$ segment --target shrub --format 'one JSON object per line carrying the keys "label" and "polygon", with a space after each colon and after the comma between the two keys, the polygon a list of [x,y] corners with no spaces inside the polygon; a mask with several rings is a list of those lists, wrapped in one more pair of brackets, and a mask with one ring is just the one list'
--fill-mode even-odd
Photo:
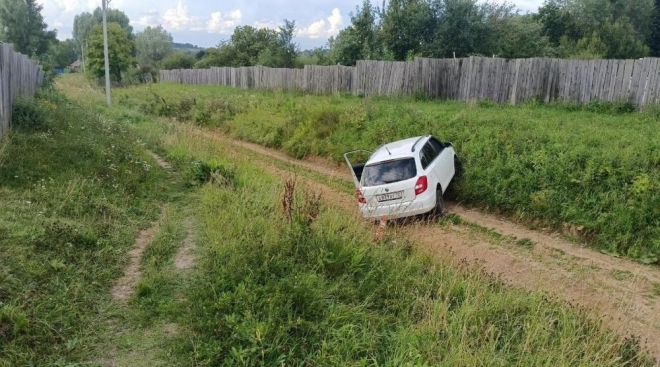
{"label": "shrub", "polygon": [[236,187],[237,183],[236,178],[237,177],[235,168],[225,166],[214,160],[207,161],[209,162],[201,161],[193,162],[193,167],[191,173],[192,177],[189,183],[193,186],[197,186],[209,183],[223,186]]}
{"label": "shrub", "polygon": [[191,69],[195,62],[195,56],[183,51],[179,51],[171,54],[164,58],[160,63],[160,69],[164,70],[185,69]]}
{"label": "shrub", "polygon": [[48,112],[42,103],[35,103],[34,99],[26,98],[18,98],[14,103],[12,111],[12,125],[20,129],[31,130],[40,130],[46,127],[48,122]]}

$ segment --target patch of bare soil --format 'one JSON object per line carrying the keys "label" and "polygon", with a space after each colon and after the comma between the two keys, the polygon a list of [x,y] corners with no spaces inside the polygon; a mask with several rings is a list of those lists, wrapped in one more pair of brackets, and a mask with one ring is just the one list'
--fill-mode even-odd
{"label": "patch of bare soil", "polygon": [[[152,240],[155,232],[155,225],[148,229],[142,230],[139,234],[135,242],[133,249],[128,252],[130,260],[128,267],[126,268],[123,276],[117,280],[111,291],[113,299],[120,301],[127,301],[132,295],[138,282],[139,282],[142,276],[140,268],[140,262],[145,249]],[[165,214],[164,208],[160,216],[166,215]]]}
{"label": "patch of bare soil", "polygon": [[173,323],[168,323],[170,324],[165,324],[163,327],[163,333],[167,338],[171,338],[179,334],[179,329],[178,325]]}
{"label": "patch of bare soil", "polygon": [[125,301],[129,299],[133,293],[136,285],[140,280],[142,276],[139,265],[144,251],[153,238],[154,234],[154,227],[141,231],[137,239],[134,247],[128,254],[130,258],[130,262],[123,275],[117,282],[112,289],[111,293],[113,298],[120,301]]}
{"label": "patch of bare soil", "polygon": [[[421,222],[399,228],[423,248],[436,256],[457,264],[466,261],[480,264],[487,272],[497,275],[508,284],[529,290],[545,292],[574,306],[590,310],[611,329],[624,337],[635,335],[640,337],[643,344],[656,358],[660,358],[660,297],[657,290],[660,286],[660,269],[635,263],[625,259],[618,259],[566,241],[558,236],[528,229],[516,223],[455,204],[447,204],[448,211],[458,215],[464,220],[486,230],[471,230],[465,226],[441,226]],[[230,143],[236,148],[247,149],[319,173],[350,180],[350,175],[347,171],[342,173],[335,164],[324,164],[322,160],[306,161],[295,160],[281,153],[253,144],[231,140],[217,133],[202,131],[204,135]],[[358,217],[357,204],[352,196],[334,190],[328,186],[306,178],[300,178],[304,186],[322,195],[327,203],[352,212]],[[283,178],[289,177],[292,173],[275,167],[264,162],[257,162],[266,170]],[[513,241],[494,241],[488,235],[489,230]],[[523,246],[515,243],[520,239],[530,239],[532,246]]]}
{"label": "patch of bare soil", "polygon": [[171,167],[170,163],[165,160],[161,157],[155,153],[151,151],[149,151],[149,152],[160,167],[164,169],[171,169]]}
{"label": "patch of bare soil", "polygon": [[182,246],[177,253],[174,260],[174,264],[175,268],[179,270],[183,270],[191,268],[195,265],[195,258],[194,251],[196,239],[196,231],[193,224],[191,219],[189,217],[185,222],[185,228],[187,232],[187,235]]}

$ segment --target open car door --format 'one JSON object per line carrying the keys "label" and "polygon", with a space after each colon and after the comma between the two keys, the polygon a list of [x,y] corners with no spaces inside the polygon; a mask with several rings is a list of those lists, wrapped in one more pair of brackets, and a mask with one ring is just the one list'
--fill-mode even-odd
{"label": "open car door", "polygon": [[363,170],[365,165],[372,153],[371,151],[363,150],[355,150],[348,152],[344,153],[344,157],[349,168],[351,172],[354,182],[355,186],[359,189]]}

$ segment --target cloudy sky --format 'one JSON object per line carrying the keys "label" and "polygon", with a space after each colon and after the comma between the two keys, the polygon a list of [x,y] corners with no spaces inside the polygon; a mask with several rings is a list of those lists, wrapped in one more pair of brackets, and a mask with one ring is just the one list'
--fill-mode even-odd
{"label": "cloudy sky", "polygon": [[[147,26],[161,24],[172,34],[175,42],[190,43],[204,47],[214,46],[228,37],[236,26],[247,25],[276,28],[284,19],[295,20],[299,29],[296,40],[303,49],[324,45],[328,37],[336,34],[350,23],[349,13],[354,11],[357,5],[361,4],[363,0],[215,0],[111,0],[110,7],[124,11],[131,20],[134,29],[138,31]],[[38,0],[44,7],[43,14],[50,28],[57,28],[59,39],[71,38],[74,15],[91,10],[101,5],[101,0]],[[510,0],[523,11],[535,11],[543,0]]]}

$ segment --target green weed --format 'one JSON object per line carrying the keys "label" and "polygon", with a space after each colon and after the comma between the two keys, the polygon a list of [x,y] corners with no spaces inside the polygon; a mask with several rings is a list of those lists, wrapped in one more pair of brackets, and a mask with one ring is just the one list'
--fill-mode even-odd
{"label": "green weed", "polygon": [[235,168],[226,166],[220,163],[216,160],[211,160],[207,162],[202,161],[192,162],[192,174],[191,184],[194,186],[209,183],[226,186],[235,187],[237,183],[236,180],[236,172]]}
{"label": "green weed", "polygon": [[523,238],[518,240],[517,239],[516,243],[518,246],[530,248],[534,246],[534,242],[531,239],[527,238]]}

